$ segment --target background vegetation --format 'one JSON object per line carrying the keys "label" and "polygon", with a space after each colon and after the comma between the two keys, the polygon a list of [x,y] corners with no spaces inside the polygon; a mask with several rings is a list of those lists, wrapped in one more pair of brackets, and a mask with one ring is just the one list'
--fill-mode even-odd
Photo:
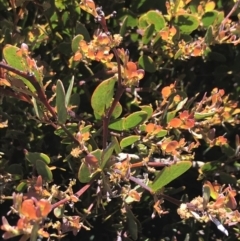
{"label": "background vegetation", "polygon": [[119,1],[105,0],[94,1],[86,0],[81,2],[64,0],[36,1],[0,0],[0,52],[2,61],[0,67],[0,170],[1,210],[3,238],[29,239],[96,240],[238,240],[240,215],[238,211],[239,171],[239,75],[239,14],[238,2],[221,0],[175,0],[170,1],[144,0]]}

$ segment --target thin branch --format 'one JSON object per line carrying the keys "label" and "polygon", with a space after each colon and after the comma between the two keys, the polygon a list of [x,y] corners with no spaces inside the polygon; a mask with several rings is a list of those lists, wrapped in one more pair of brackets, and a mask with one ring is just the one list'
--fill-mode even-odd
{"label": "thin branch", "polygon": [[[87,184],[83,187],[77,192],[76,191],[75,196],[77,196],[79,198],[85,191],[86,193],[86,191],[91,185],[93,181],[91,181],[91,182]],[[70,201],[69,197],[67,198],[65,198],[53,204],[52,204],[51,208],[52,206],[52,210],[53,209],[61,205],[66,203],[66,202]]]}
{"label": "thin branch", "polygon": [[227,15],[223,20],[221,23],[220,27],[219,28],[219,32],[223,30],[225,24],[231,15],[235,12],[238,7],[240,3],[240,0],[238,0],[234,5],[233,7]]}

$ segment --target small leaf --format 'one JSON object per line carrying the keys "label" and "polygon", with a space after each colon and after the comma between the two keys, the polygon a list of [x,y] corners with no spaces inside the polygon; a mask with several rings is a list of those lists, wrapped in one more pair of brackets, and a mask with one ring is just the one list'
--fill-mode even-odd
{"label": "small leaf", "polygon": [[77,20],[76,29],[76,34],[79,35],[79,34],[82,35],[87,42],[91,41],[91,38],[88,31],[84,25],[78,21]]}
{"label": "small leaf", "polygon": [[156,177],[151,185],[149,185],[151,189],[155,192],[156,192],[180,176],[189,169],[192,165],[193,164],[189,161],[182,161],[178,163],[170,166],[171,167],[165,167]]}
{"label": "small leaf", "polygon": [[36,160],[36,166],[35,166],[37,171],[39,175],[41,175],[44,180],[48,182],[52,182],[53,178],[53,177],[52,173],[50,169],[44,161],[40,160]]}
{"label": "small leaf", "polygon": [[154,24],[155,30],[158,31],[159,31],[164,28],[166,23],[165,24],[165,20],[162,14],[158,11],[150,10],[152,11],[147,12],[146,15],[146,19],[149,24]]}
{"label": "small leaf", "polygon": [[82,163],[79,169],[78,174],[78,180],[82,183],[88,183],[91,179],[90,175],[91,175],[90,169],[89,168],[85,162],[82,162]]}
{"label": "small leaf", "polygon": [[210,198],[211,189],[209,185],[205,184],[203,186],[203,208],[205,211],[205,207],[206,208]]}
{"label": "small leaf", "polygon": [[149,25],[147,21],[147,15],[146,14],[142,15],[139,19],[139,21],[138,24],[139,28],[143,29],[147,27]]}
{"label": "small leaf", "polygon": [[152,39],[153,37],[154,31],[155,29],[153,24],[150,24],[144,31],[144,33],[142,39],[143,44],[147,45]]}
{"label": "small leaf", "polygon": [[113,130],[120,131],[124,130],[124,118],[120,119],[118,119],[114,121],[109,124],[109,128]]}
{"label": "small leaf", "polygon": [[208,11],[207,13],[206,11],[202,17],[202,22],[204,27],[210,27],[208,26],[213,25],[218,16],[218,11]]}
{"label": "small leaf", "polygon": [[144,111],[137,111],[139,112],[135,112],[131,114],[124,119],[124,121],[123,126],[124,124],[124,129],[128,130],[129,129],[133,128],[141,124],[145,121],[146,121],[148,116],[146,112]]}
{"label": "small leaf", "polygon": [[19,175],[23,175],[22,165],[20,164],[13,164],[9,165],[8,167],[6,167],[5,171],[9,173],[15,175],[13,174]]}
{"label": "small leaf", "polygon": [[138,226],[136,220],[136,219],[128,205],[126,203],[125,208],[126,208],[127,222],[129,234],[130,234],[133,240],[137,240],[138,236]]}
{"label": "small leaf", "polygon": [[143,55],[139,58],[138,62],[141,67],[146,71],[152,73],[153,73],[157,70],[156,69],[153,59],[149,56]]}
{"label": "small leaf", "polygon": [[[88,183],[91,179],[95,177],[95,175],[91,176],[92,173],[91,173],[90,169],[84,161],[83,161],[79,169],[78,174],[78,180],[82,183]],[[99,149],[95,149],[97,150],[92,151],[90,154],[94,156],[99,160],[101,160],[102,155],[102,151]]]}
{"label": "small leaf", "polygon": [[78,50],[79,46],[79,42],[84,39],[83,35],[79,34],[80,35],[75,36],[72,41],[72,50],[75,54]]}
{"label": "small leaf", "polygon": [[147,119],[150,119],[148,118],[152,117],[153,112],[153,108],[149,105],[144,105],[146,106],[139,106],[143,112],[144,110],[148,115]]}
{"label": "small leaf", "polygon": [[65,100],[65,105],[68,106],[69,104],[70,99],[72,92],[74,81],[74,77],[73,75],[69,85],[66,95]]}
{"label": "small leaf", "polygon": [[107,108],[108,109],[109,108],[112,101],[113,96],[114,92],[114,86],[117,80],[117,77],[115,76],[112,77],[100,83],[94,91],[92,95],[91,101],[91,105],[95,113],[96,113],[100,116],[103,116]]}
{"label": "small leaf", "polygon": [[65,124],[66,121],[68,116],[67,115],[67,109],[65,103],[65,92],[64,87],[61,81],[62,80],[58,80],[57,82],[56,99],[56,103],[58,118],[59,123],[64,124]]}
{"label": "small leaf", "polygon": [[32,101],[35,113],[39,120],[42,120],[44,117],[44,113],[43,111],[40,103],[36,103],[38,102],[36,100],[33,96]]}
{"label": "small leaf", "polygon": [[64,214],[65,209],[65,205],[61,205],[57,207],[53,210],[54,215],[58,218],[62,218]]}
{"label": "small leaf", "polygon": [[174,20],[174,22],[178,28],[179,28],[181,33],[190,33],[198,28],[199,24],[199,22],[198,17],[192,14],[182,13],[178,14],[176,14],[176,16]]}
{"label": "small leaf", "polygon": [[206,43],[207,44],[209,45],[212,44],[212,43],[214,39],[213,31],[213,27],[211,26],[209,26],[207,30],[205,35],[204,40]]}
{"label": "small leaf", "polygon": [[125,16],[122,22],[121,27],[119,33],[122,37],[124,37],[126,33],[126,31],[128,20],[128,16]]}
{"label": "small leaf", "polygon": [[122,113],[122,105],[118,102],[113,111],[111,118],[114,119],[118,118]]}
{"label": "small leaf", "polygon": [[[15,46],[10,45],[6,45],[3,49],[3,56],[7,63],[8,64],[12,67],[16,69],[21,71],[26,72],[28,71],[28,67],[26,63],[25,62],[27,61],[23,61],[23,57],[17,54],[20,49]],[[32,93],[36,92],[36,90],[32,83],[26,79],[17,75],[13,75],[19,80],[17,81],[22,81],[29,89]],[[42,80],[42,76],[40,76],[37,70],[37,68],[34,72],[35,75],[40,84]]]}
{"label": "small leaf", "polygon": [[133,135],[129,136],[125,138],[122,139],[120,143],[121,148],[124,148],[131,145],[137,141],[140,140],[140,136],[136,135]]}
{"label": "small leaf", "polygon": [[33,152],[27,152],[25,156],[28,161],[33,165],[36,165],[36,160],[41,160],[47,164],[50,164],[50,159],[47,155],[43,153]]}
{"label": "small leaf", "polygon": [[116,143],[115,142],[111,142],[108,146],[103,152],[102,160],[101,165],[101,169],[105,169],[104,168],[111,157],[112,156],[114,149],[115,151],[116,145],[115,147]]}
{"label": "small leaf", "polygon": [[208,2],[207,2],[205,6],[205,10],[206,12],[214,10],[214,9],[216,5],[214,1],[210,1]]}
{"label": "small leaf", "polygon": [[112,142],[116,143],[115,144],[114,147],[115,145],[115,152],[118,156],[119,152],[120,154],[121,152],[122,151],[119,143],[117,138],[114,136],[111,138]]}
{"label": "small leaf", "polygon": [[21,193],[25,192],[28,186],[26,181],[22,181],[21,184],[20,182],[16,188],[16,191]]}
{"label": "small leaf", "polygon": [[197,120],[201,120],[206,118],[211,117],[214,115],[215,115],[216,112],[215,111],[211,111],[213,112],[203,113],[195,112],[194,114],[194,118]]}

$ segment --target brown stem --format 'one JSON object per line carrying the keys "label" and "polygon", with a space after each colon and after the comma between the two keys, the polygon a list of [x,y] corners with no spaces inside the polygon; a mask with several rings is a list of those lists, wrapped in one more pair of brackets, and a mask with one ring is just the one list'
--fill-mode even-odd
{"label": "brown stem", "polygon": [[227,15],[223,20],[221,23],[219,30],[219,32],[223,30],[224,26],[224,25],[229,18],[237,8],[239,6],[240,2],[240,0],[238,0],[234,5],[233,7]]}
{"label": "brown stem", "polygon": [[107,145],[108,129],[109,121],[114,110],[121,97],[125,90],[125,88],[121,85],[119,86],[118,86],[116,94],[113,102],[110,107],[107,111],[106,115],[103,118],[103,141],[102,146],[103,144],[103,149],[105,149]]}
{"label": "brown stem", "polygon": [[[48,110],[57,121],[57,115],[54,110],[52,106],[49,103],[45,95],[44,91],[38,82],[35,76],[26,72],[21,71],[10,66],[9,65],[2,62],[0,62],[0,67],[16,74],[26,79],[33,85],[37,92],[38,96],[39,99],[42,103]],[[79,144],[77,140],[74,137],[63,124],[59,123],[59,124],[68,136],[77,144]]]}
{"label": "brown stem", "polygon": [[[91,186],[92,182],[91,182],[87,184],[83,187],[76,193],[74,194],[78,197],[79,197]],[[65,198],[61,200],[53,204],[52,204],[51,208],[52,206],[52,210],[53,209],[63,204],[64,204],[69,201],[69,198]]]}

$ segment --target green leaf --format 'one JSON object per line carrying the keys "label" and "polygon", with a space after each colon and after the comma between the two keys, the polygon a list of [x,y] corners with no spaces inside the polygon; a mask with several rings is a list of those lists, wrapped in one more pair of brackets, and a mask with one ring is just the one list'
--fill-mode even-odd
{"label": "green leaf", "polygon": [[136,135],[132,135],[130,136],[129,136],[125,138],[122,139],[120,143],[121,148],[124,148],[131,145],[137,141],[141,140],[140,139],[140,136]]}
{"label": "green leaf", "polygon": [[72,46],[71,44],[72,50],[75,54],[76,53],[79,47],[79,42],[84,39],[83,35],[79,34],[80,35],[75,36],[72,41]]}
{"label": "green leaf", "polygon": [[127,8],[123,8],[118,10],[118,14],[120,17],[119,16],[120,21],[124,21],[124,20],[127,16],[127,21],[126,23],[127,27],[132,27],[132,28],[137,26],[137,15],[131,11]]}
{"label": "green leaf", "polygon": [[213,27],[211,26],[209,26],[207,30],[205,35],[204,40],[206,43],[207,44],[209,45],[212,44],[213,40],[214,40],[213,31]]}
{"label": "green leaf", "polygon": [[223,172],[220,171],[219,174],[219,179],[221,183],[230,184],[230,185],[234,185],[238,182],[237,181],[236,177],[227,173]]}
{"label": "green leaf", "polygon": [[146,112],[144,111],[137,111],[139,112],[135,112],[131,114],[124,119],[124,121],[123,125],[125,130],[127,130],[135,127],[141,124],[145,121],[146,121],[148,116]]}
{"label": "green leaf", "polygon": [[205,209],[209,201],[211,192],[211,187],[210,189],[209,185],[203,185],[203,209]]}
{"label": "green leaf", "polygon": [[166,25],[165,20],[162,14],[158,11],[150,10],[152,11],[147,12],[146,15],[146,19],[149,24],[154,24],[155,30],[158,31],[162,30],[165,26]]}
{"label": "green leaf", "polygon": [[140,29],[144,29],[149,25],[147,21],[147,16],[148,15],[144,14],[139,18],[138,25],[138,26]]}
{"label": "green leaf", "polygon": [[126,119],[122,118],[120,119],[118,119],[110,123],[108,127],[113,130],[120,131],[124,130],[124,120]]}
{"label": "green leaf", "polygon": [[218,161],[210,161],[212,162],[207,162],[200,168],[201,172],[206,174],[208,172],[212,172],[218,169],[221,165],[222,164]]}
{"label": "green leaf", "polygon": [[105,169],[104,168],[112,155],[114,150],[115,150],[116,146],[116,142],[111,142],[108,146],[103,152],[101,164],[101,169]]}
{"label": "green leaf", "polygon": [[166,130],[162,130],[156,134],[156,137],[160,137],[158,138],[166,136],[168,133],[168,131]]}
{"label": "green leaf", "polygon": [[175,53],[174,58],[175,59],[176,59],[180,58],[183,54],[183,53],[182,49],[180,49]]}
{"label": "green leaf", "polygon": [[[26,72],[30,71],[28,67],[28,65],[23,57],[20,56],[22,55],[17,54],[20,50],[18,47],[10,45],[6,45],[3,49],[3,56],[6,62],[12,67],[16,69],[21,71]],[[15,76],[18,80],[23,82],[29,89],[32,93],[35,93],[36,91],[35,87],[31,84],[31,82],[24,78],[14,74],[14,78]],[[33,72],[40,85],[42,86],[42,71],[36,67],[37,68],[34,68]]]}
{"label": "green leaf", "polygon": [[68,105],[71,106],[75,106],[75,107],[71,109],[73,110],[78,108],[80,104],[80,97],[79,93],[73,93],[70,98]]}
{"label": "green leaf", "polygon": [[65,90],[63,85],[61,81],[62,80],[58,80],[57,82],[56,97],[56,103],[58,118],[58,122],[62,124],[65,124],[66,121],[68,116],[67,115],[67,108],[65,104]]}
{"label": "green leaf", "polygon": [[74,77],[73,75],[69,85],[66,95],[65,100],[65,105],[68,106],[72,92],[74,81]]}
{"label": "green leaf", "polygon": [[82,183],[88,183],[91,179],[91,173],[89,168],[85,162],[82,162],[82,163],[79,169],[78,174],[78,180]]}
{"label": "green leaf", "polygon": [[205,12],[202,17],[202,22],[204,27],[208,27],[214,23],[218,16],[218,11],[212,10],[214,11]]}
{"label": "green leaf", "polygon": [[177,14],[174,20],[175,25],[179,28],[181,33],[190,33],[198,28],[199,24],[199,22],[198,17],[190,14],[184,13],[180,13],[182,14]]}
{"label": "green leaf", "polygon": [[119,152],[120,154],[121,152],[122,151],[119,143],[117,138],[114,136],[111,138],[112,142],[116,143],[115,144],[115,152],[118,156]]}
{"label": "green leaf", "polygon": [[53,177],[52,173],[50,169],[44,161],[40,160],[36,160],[36,166],[35,166],[37,171],[39,175],[41,175],[44,180],[48,182],[52,182],[53,181]]}
{"label": "green leaf", "polygon": [[122,107],[120,103],[118,102],[113,111],[111,118],[116,119],[117,118],[121,115],[122,111]]}
{"label": "green leaf", "polygon": [[38,236],[38,231],[40,228],[40,226],[38,222],[35,222],[33,225],[30,235],[30,241],[36,241],[39,235]]}
{"label": "green leaf", "polygon": [[146,112],[148,116],[147,119],[151,118],[153,113],[153,108],[149,105],[145,105],[143,106],[138,106],[142,109],[141,110]]}
{"label": "green leaf", "polygon": [[25,181],[23,181],[19,183],[16,188],[16,191],[21,193],[25,192],[28,186],[27,182]]}
{"label": "green leaf", "polygon": [[42,107],[40,103],[36,103],[38,102],[36,100],[33,96],[32,101],[35,113],[38,118],[38,119],[43,120],[44,116],[44,111],[43,113]]}
{"label": "green leaf", "polygon": [[[68,131],[72,134],[74,134],[78,129],[78,124],[76,123],[69,123],[65,126]],[[65,131],[60,127],[58,129],[54,131],[54,135],[55,134],[61,137],[62,138],[67,137],[67,135]]]}
{"label": "green leaf", "polygon": [[138,227],[135,216],[133,214],[131,210],[127,204],[125,204],[126,213],[127,219],[127,224],[129,233],[131,236],[133,240],[137,240],[138,238]]}
{"label": "green leaf", "polygon": [[[91,180],[96,176],[96,174],[92,176],[91,175],[90,169],[85,162],[82,162],[82,163],[79,169],[78,174],[78,180],[82,183],[87,183]],[[98,149],[94,150],[94,151],[89,154],[91,154],[97,158],[99,160],[101,160],[102,152],[100,149]]]}
{"label": "green leaf", "polygon": [[5,170],[8,174],[9,173],[13,175],[17,175],[18,177],[22,177],[23,175],[23,169],[21,164],[13,164],[9,165],[8,168],[7,166]]}
{"label": "green leaf", "polygon": [[91,38],[88,31],[85,26],[81,23],[77,21],[76,28],[76,32],[75,32],[78,36],[79,34],[83,36],[85,41],[90,42],[91,40]]}
{"label": "green leaf", "polygon": [[224,144],[226,145],[222,145],[221,148],[222,152],[228,156],[229,157],[233,157],[235,154],[235,150],[228,144]]}
{"label": "green leaf", "polygon": [[175,164],[170,166],[171,167],[166,167],[161,171],[159,173],[156,177],[151,185],[149,185],[151,189],[155,192],[156,192],[180,176],[189,169],[192,165],[193,164],[189,161],[182,161],[180,162]]}
{"label": "green leaf", "polygon": [[112,101],[113,96],[114,92],[114,86],[117,80],[117,77],[115,76],[112,77],[102,82],[97,87],[94,91],[92,95],[91,101],[91,105],[94,111],[95,114],[96,112],[99,116],[103,116],[105,112],[105,110],[109,108]]}
{"label": "green leaf", "polygon": [[60,218],[62,218],[64,216],[65,206],[66,205],[61,205],[57,207],[53,210],[53,212],[55,216],[55,217]]}
{"label": "green leaf", "polygon": [[50,159],[47,155],[43,153],[33,152],[27,152],[25,156],[28,161],[33,165],[36,165],[36,160],[41,160],[47,164],[50,164]]}
{"label": "green leaf", "polygon": [[148,72],[153,73],[157,70],[156,69],[154,62],[150,56],[143,55],[139,58],[138,62],[141,67]]}
{"label": "green leaf", "polygon": [[216,112],[214,110],[213,112],[203,113],[195,112],[194,114],[194,118],[197,120],[201,120],[206,118],[211,117],[214,115],[215,115]]}
{"label": "green leaf", "polygon": [[151,40],[152,40],[155,29],[154,25],[152,24],[150,24],[144,31],[144,33],[142,39],[143,44],[147,45]]}
{"label": "green leaf", "polygon": [[167,115],[167,119],[166,120],[168,124],[176,115],[177,111],[175,109],[174,111],[168,112]]}
{"label": "green leaf", "polygon": [[127,26],[128,20],[128,16],[125,16],[122,22],[121,27],[119,33],[122,37],[124,37],[126,33]]}

